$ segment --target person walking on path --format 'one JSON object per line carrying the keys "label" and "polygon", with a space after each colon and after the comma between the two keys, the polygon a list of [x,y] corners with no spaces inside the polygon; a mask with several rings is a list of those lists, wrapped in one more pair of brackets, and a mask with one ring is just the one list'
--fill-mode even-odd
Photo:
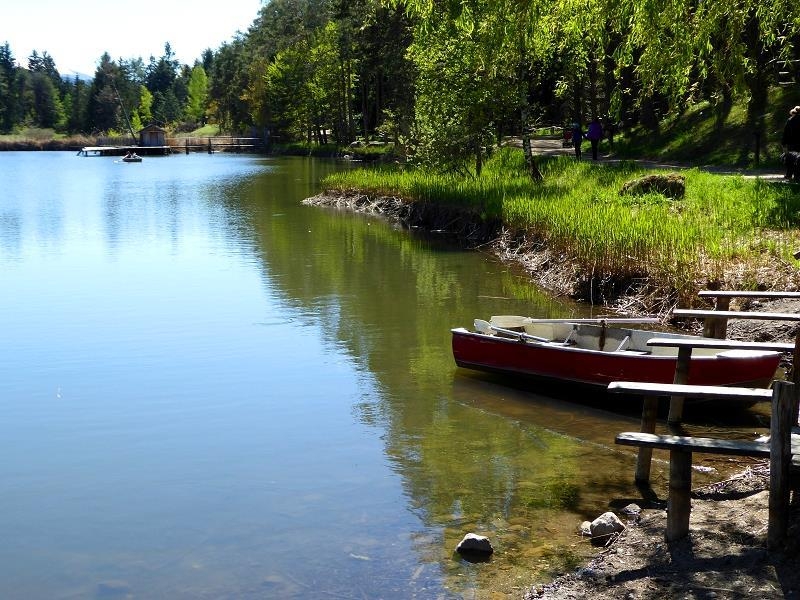
{"label": "person walking on path", "polygon": [[786,173],[784,177],[790,180],[797,170],[797,153],[800,152],[800,106],[794,106],[789,113],[789,118],[786,123],[782,134],[781,143],[784,149],[783,161],[786,167]]}
{"label": "person walking on path", "polygon": [[592,154],[592,160],[596,161],[598,158],[598,152],[599,142],[603,134],[603,128],[598,118],[594,117],[588,126],[588,130],[586,136],[589,140],[591,144]]}
{"label": "person walking on path", "polygon": [[579,160],[581,159],[581,146],[584,136],[582,128],[579,122],[574,122],[572,128],[572,142],[575,152],[576,159]]}

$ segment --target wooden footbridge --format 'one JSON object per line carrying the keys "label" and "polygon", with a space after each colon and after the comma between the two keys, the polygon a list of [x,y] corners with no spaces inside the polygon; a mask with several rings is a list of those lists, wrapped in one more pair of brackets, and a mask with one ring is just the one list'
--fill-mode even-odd
{"label": "wooden footbridge", "polygon": [[[704,291],[700,296],[716,298],[715,311],[674,310],[675,317],[704,319],[707,333],[714,337],[695,340],[679,340],[667,338],[653,338],[647,344],[654,346],[678,346],[679,354],[673,385],[634,382],[616,382],[609,384],[609,392],[641,395],[644,399],[640,432],[623,432],[617,435],[616,444],[639,447],[635,478],[638,485],[649,485],[652,449],[669,450],[669,488],[666,539],[671,542],[689,535],[692,459],[693,452],[769,458],[770,464],[769,513],[767,540],[769,549],[780,549],[786,541],[791,489],[798,502],[800,470],[800,436],[798,432],[798,392],[800,388],[800,334],[794,344],[745,342],[724,339],[728,319],[748,319],[800,321],[800,314],[728,311],[730,299],[735,297],[798,298],[800,294],[791,292]],[[686,385],[693,348],[716,348],[788,352],[793,354],[792,381],[774,381],[771,390]],[[722,401],[752,400],[772,402],[770,437],[765,440],[736,440],[685,436],[680,429],[684,398],[701,398]],[[655,433],[658,397],[671,398],[668,421],[673,435],[659,435]]]}

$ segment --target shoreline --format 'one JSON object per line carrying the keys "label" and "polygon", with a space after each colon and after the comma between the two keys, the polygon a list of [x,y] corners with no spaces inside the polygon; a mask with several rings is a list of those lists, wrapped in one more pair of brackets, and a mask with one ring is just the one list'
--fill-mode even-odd
{"label": "shoreline", "polygon": [[568,600],[580,598],[597,598],[627,600],[659,600],[676,597],[688,599],[800,598],[800,572],[796,567],[797,554],[800,549],[800,507],[796,501],[790,513],[789,543],[783,551],[767,551],[766,544],[768,513],[768,464],[761,460],[730,479],[693,490],[690,535],[685,539],[670,543],[664,540],[666,521],[666,506],[646,507],[613,542],[603,548],[586,564],[574,572],[560,575],[548,584],[531,586],[524,593],[523,600]]}
{"label": "shoreline", "polygon": [[[753,289],[753,282],[734,264],[719,279],[700,273],[694,273],[695,291],[692,295],[681,297],[675,289],[667,287],[648,277],[626,280],[610,277],[601,279],[580,269],[576,261],[566,254],[555,255],[541,240],[529,238],[525,231],[512,230],[499,220],[484,221],[479,214],[462,208],[429,202],[414,202],[391,196],[373,196],[355,189],[342,192],[324,191],[303,201],[303,204],[378,215],[399,222],[404,226],[447,235],[454,244],[464,248],[489,252],[503,261],[517,264],[525,270],[533,283],[556,296],[565,297],[594,306],[601,306],[621,315],[656,315],[666,321],[673,308],[712,308],[711,303],[699,298],[696,293],[703,289]],[[758,266],[758,280],[769,284],[760,284],[757,288],[790,291],[800,290],[800,263],[792,264],[764,254]],[[745,339],[764,341],[794,341],[793,336],[782,340],[764,337],[752,324],[743,324],[739,329]],[[681,329],[698,328],[694,323],[670,323]],[[741,303],[743,310],[758,303]]]}
{"label": "shoreline", "polygon": [[[666,501],[638,501],[643,511],[613,542],[602,548],[575,572],[556,575],[549,584],[526,586],[523,600],[569,600],[578,598],[643,599],[661,600],[678,595],[686,599],[755,598],[800,599],[800,572],[795,565],[800,546],[800,504],[796,495],[790,514],[789,546],[782,552],[767,552],[766,543],[768,512],[768,461],[751,461],[750,466],[733,478],[692,491],[692,511],[689,537],[677,542],[665,543]],[[449,233],[459,245],[488,251],[505,261],[517,262],[530,274],[532,282],[555,294],[587,301],[585,277],[565,256],[552,256],[545,246],[526,239],[523,233],[507,231],[500,223],[483,223],[478,216],[450,207],[405,202],[397,197],[374,197],[355,191],[344,194],[323,193],[305,200],[303,204],[381,215],[408,226]],[[666,315],[672,307],[668,289],[643,293],[644,285],[635,290],[627,289],[602,304],[616,312]],[[730,338],[764,341],[793,341],[798,329],[797,324],[737,320],[729,327]],[[743,303],[743,308],[769,308],[777,312],[800,312],[800,300]],[[792,265],[784,265],[786,271],[798,269]]]}

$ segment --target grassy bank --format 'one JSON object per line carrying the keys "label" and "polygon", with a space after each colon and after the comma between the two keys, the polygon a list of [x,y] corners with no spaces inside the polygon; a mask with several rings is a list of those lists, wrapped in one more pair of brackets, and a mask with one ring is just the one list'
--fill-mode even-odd
{"label": "grassy bank", "polygon": [[[42,150],[55,151],[78,150],[83,147],[96,144],[96,138],[88,136],[61,136],[53,135],[51,130],[37,130],[11,135],[0,135],[0,151],[31,151]],[[48,136],[47,131],[51,131]]]}
{"label": "grassy bank", "polygon": [[521,151],[506,148],[492,157],[479,178],[432,174],[421,170],[389,168],[356,170],[327,177],[323,185],[329,193],[340,193],[355,189],[374,196],[398,196],[408,201],[442,204],[478,214],[485,220],[497,219],[532,244],[574,265],[591,284],[602,284],[618,290],[647,289],[685,302],[698,288],[710,285],[768,289],[797,287],[792,251],[800,248],[800,240],[795,229],[800,221],[800,193],[797,186],[738,176],[722,176],[693,169],[682,172],[686,179],[686,196],[676,201],[657,193],[635,196],[619,194],[623,184],[648,172],[631,162],[612,165],[575,161],[567,156],[542,159],[543,184],[534,183],[526,177]]}

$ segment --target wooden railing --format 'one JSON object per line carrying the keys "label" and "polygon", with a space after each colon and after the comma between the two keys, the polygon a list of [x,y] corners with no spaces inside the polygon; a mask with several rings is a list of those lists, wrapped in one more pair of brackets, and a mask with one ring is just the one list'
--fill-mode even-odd
{"label": "wooden railing", "polygon": [[[715,298],[715,303],[714,310],[721,313],[729,310],[731,298],[746,298],[751,299],[755,298],[768,299],[800,298],[800,292],[754,291],[739,291],[733,290],[729,291],[703,290],[698,295],[702,298]],[[728,317],[719,315],[715,315],[705,319],[703,336],[724,339],[727,333],[727,323]]]}
{"label": "wooden railing", "polygon": [[208,137],[181,137],[167,138],[167,145],[171,148],[173,152],[179,152],[183,151],[188,154],[191,152],[249,152],[260,150],[264,146],[262,138],[248,137],[224,136],[212,136]]}

